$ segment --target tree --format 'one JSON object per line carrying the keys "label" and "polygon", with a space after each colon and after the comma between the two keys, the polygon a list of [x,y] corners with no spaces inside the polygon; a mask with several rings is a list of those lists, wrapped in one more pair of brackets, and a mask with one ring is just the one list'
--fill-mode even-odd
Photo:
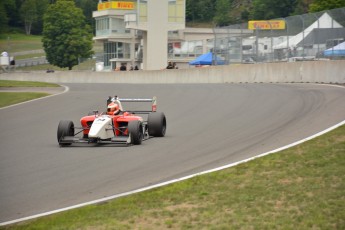
{"label": "tree", "polygon": [[5,31],[7,27],[8,19],[5,8],[4,3],[5,2],[0,2],[0,33],[6,32]]}
{"label": "tree", "polygon": [[75,0],[76,4],[76,6],[82,9],[84,14],[85,15],[87,24],[88,24],[91,26],[95,25],[94,24],[94,19],[92,16],[92,12],[96,10],[97,10],[97,6],[99,2],[99,0]]}
{"label": "tree", "polygon": [[196,18],[200,20],[202,22],[211,22],[215,14],[215,7],[214,0],[199,0],[199,1],[196,5],[196,10],[195,14]]}
{"label": "tree", "polygon": [[248,10],[246,9],[244,9],[241,13],[241,21],[248,21],[249,20],[249,16],[250,14]]}
{"label": "tree", "polygon": [[56,3],[49,6],[45,15],[44,14],[43,33],[43,46],[46,53],[47,60],[52,64],[62,68],[67,67],[70,71],[73,66],[77,65],[80,58],[89,58],[92,54],[92,34],[90,26],[86,24],[82,10],[76,7],[73,0],[57,0]]}
{"label": "tree", "polygon": [[215,7],[214,0],[186,0],[186,17],[187,21],[200,22],[211,22],[212,20],[215,15]]}
{"label": "tree", "polygon": [[294,11],[296,4],[297,0],[282,0],[277,3],[277,1],[273,0],[253,0],[253,5],[250,17],[255,20],[265,20],[277,18],[286,17],[290,15]]}
{"label": "tree", "polygon": [[216,3],[216,14],[214,17],[213,21],[219,26],[224,26],[228,25],[231,21],[230,14],[230,0],[217,0]]}
{"label": "tree", "polygon": [[32,31],[31,29],[32,34],[42,34],[43,26],[43,17],[49,5],[49,1],[47,0],[36,0],[37,19],[33,24],[32,27]]}
{"label": "tree", "polygon": [[314,0],[297,0],[296,6],[294,11],[293,14],[294,15],[298,15],[305,14],[309,12],[309,7],[311,3],[313,3]]}
{"label": "tree", "polygon": [[21,22],[19,14],[19,10],[18,5],[22,3],[15,0],[7,0],[5,1],[1,1],[5,8],[8,20],[8,24],[9,26],[13,26],[18,27],[22,25]]}
{"label": "tree", "polygon": [[314,0],[314,1],[309,7],[309,12],[317,12],[321,11],[328,10],[332,9],[345,7],[345,1],[343,0]]}
{"label": "tree", "polygon": [[31,28],[33,23],[37,21],[38,17],[38,15],[36,5],[36,0],[25,0],[20,9],[20,14],[23,21],[24,21],[25,29],[26,34],[29,35],[31,34]]}
{"label": "tree", "polygon": [[189,22],[194,22],[195,17],[194,16],[194,6],[196,1],[194,0],[195,1],[190,0],[186,0],[186,21]]}

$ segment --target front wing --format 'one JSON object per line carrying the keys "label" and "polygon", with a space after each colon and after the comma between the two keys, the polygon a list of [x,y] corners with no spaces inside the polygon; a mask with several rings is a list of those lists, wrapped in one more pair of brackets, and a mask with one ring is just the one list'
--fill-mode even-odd
{"label": "front wing", "polygon": [[97,144],[120,144],[131,145],[132,143],[130,134],[129,136],[120,136],[114,137],[108,140],[95,139],[85,138],[80,138],[73,136],[65,136],[60,139],[59,142],[60,145],[66,145],[75,143],[92,144],[92,143]]}

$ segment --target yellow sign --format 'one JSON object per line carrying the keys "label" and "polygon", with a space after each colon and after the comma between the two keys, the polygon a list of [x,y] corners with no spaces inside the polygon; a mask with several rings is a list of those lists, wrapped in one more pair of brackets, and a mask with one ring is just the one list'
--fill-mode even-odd
{"label": "yellow sign", "polygon": [[253,30],[257,29],[266,30],[274,30],[285,29],[285,21],[283,20],[271,20],[267,21],[261,20],[259,21],[249,21],[248,24],[248,29]]}
{"label": "yellow sign", "polygon": [[102,3],[99,3],[98,6],[98,11],[102,10],[113,9],[130,10],[135,9],[135,3],[133,2],[106,2]]}

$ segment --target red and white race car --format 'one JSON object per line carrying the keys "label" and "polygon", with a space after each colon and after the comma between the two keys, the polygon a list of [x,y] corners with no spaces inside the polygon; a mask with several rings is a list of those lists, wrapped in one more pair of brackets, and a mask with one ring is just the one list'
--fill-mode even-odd
{"label": "red and white race car", "polygon": [[[164,112],[157,112],[157,101],[156,97],[149,99],[121,99],[116,96],[112,97],[109,97],[107,101],[107,112],[101,113],[94,111],[92,115],[82,117],[80,121],[81,127],[75,127],[73,122],[69,120],[60,120],[57,131],[57,139],[60,146],[67,146],[73,143],[86,143],[109,144],[141,145],[142,141],[152,137],[161,137],[165,136],[166,130],[166,118]],[[125,111],[122,106],[122,102],[152,102],[152,109],[147,111],[143,110],[139,111]],[[76,128],[81,130],[79,132],[75,132]],[[147,118],[145,121],[144,117],[145,113]],[[82,133],[82,136],[77,136]]]}

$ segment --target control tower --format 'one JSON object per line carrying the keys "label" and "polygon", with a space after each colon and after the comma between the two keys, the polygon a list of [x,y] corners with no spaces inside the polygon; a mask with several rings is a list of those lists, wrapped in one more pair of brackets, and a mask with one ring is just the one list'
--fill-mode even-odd
{"label": "control tower", "polygon": [[185,29],[185,0],[137,0],[137,11],[133,14],[127,14],[125,17],[126,28],[129,28],[143,31],[143,63],[144,69],[152,70],[165,68],[167,64],[167,53],[168,31],[172,31]]}
{"label": "control tower", "polygon": [[[145,70],[155,70],[164,69],[167,65],[168,60],[167,56],[168,32],[185,29],[185,16],[186,0],[130,0],[125,1],[101,1],[98,5],[98,11],[93,13],[93,17],[96,19],[96,36],[93,40],[99,40],[105,42],[116,42],[127,43],[129,48],[127,48],[132,53],[127,59],[131,61],[135,49],[133,44],[135,39],[139,39],[140,47],[142,47],[142,68]],[[118,61],[122,57],[110,59],[111,60]],[[126,48],[121,45],[121,50]]]}

